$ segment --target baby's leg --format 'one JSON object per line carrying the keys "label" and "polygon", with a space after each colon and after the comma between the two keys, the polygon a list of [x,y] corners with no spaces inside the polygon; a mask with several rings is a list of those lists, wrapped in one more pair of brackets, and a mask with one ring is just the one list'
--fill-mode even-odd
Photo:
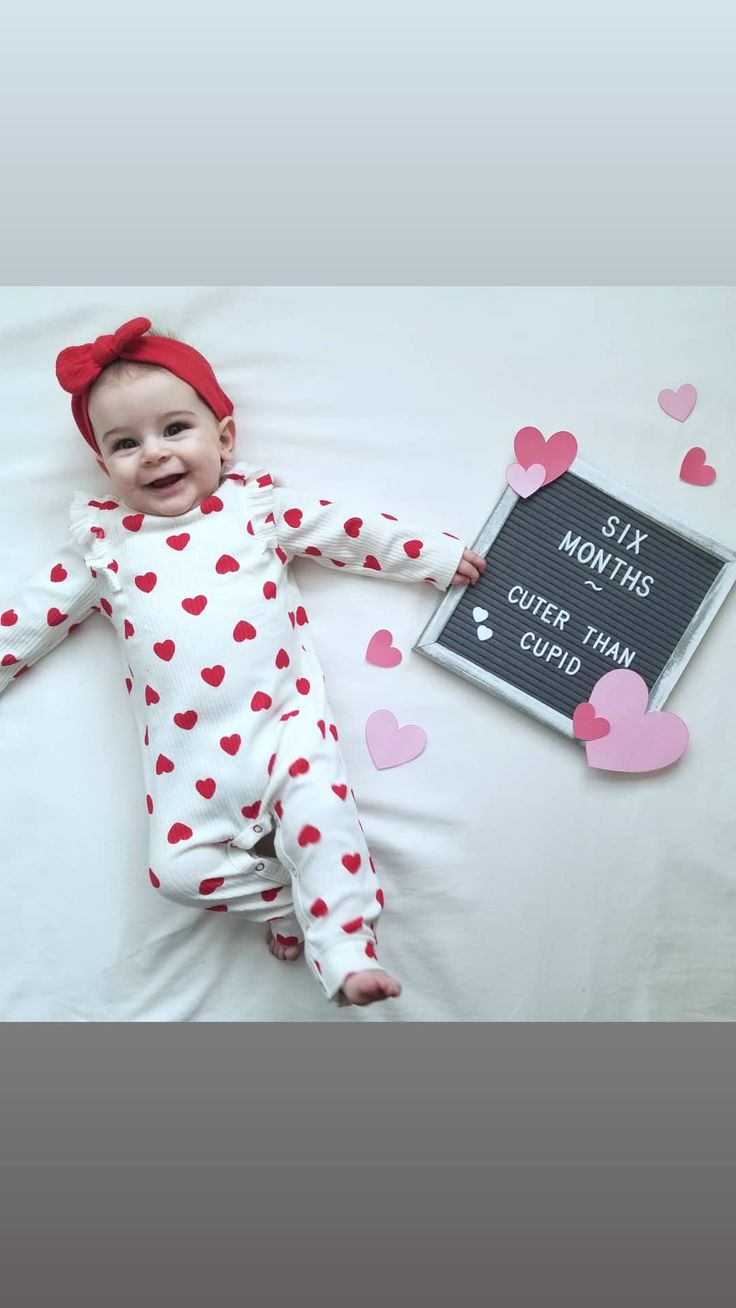
{"label": "baby's leg", "polygon": [[323,751],[318,748],[308,757],[309,768],[294,767],[284,780],[275,810],[278,821],[275,848],[278,859],[291,873],[294,910],[305,937],[305,956],[329,997],[339,1003],[363,1004],[398,995],[402,987],[384,971],[378,959],[374,926],[383,906],[383,896],[360,824],[355,803],[345,780],[341,757],[330,749]]}
{"label": "baby's leg", "polygon": [[164,895],[179,903],[212,911],[236,913],[253,922],[273,924],[269,948],[280,959],[293,959],[303,951],[303,933],[294,912],[290,874],[274,859],[258,856],[256,850],[273,837],[268,838],[247,850],[228,841],[217,844],[180,845],[170,853],[159,848],[154,854],[149,874],[153,885]]}

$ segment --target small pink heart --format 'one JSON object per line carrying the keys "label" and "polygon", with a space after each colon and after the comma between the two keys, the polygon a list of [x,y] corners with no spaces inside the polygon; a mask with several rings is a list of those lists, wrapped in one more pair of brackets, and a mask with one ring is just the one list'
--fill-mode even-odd
{"label": "small pink heart", "polygon": [[607,736],[586,742],[586,753],[589,766],[604,770],[639,773],[653,771],[670,765],[681,757],[688,745],[689,735],[687,725],[677,715],[662,711],[647,711],[649,692],[644,679],[630,669],[618,669],[601,676],[588,697],[597,716],[605,716],[611,726]]}
{"label": "small pink heart", "polygon": [[703,486],[710,485],[716,478],[716,469],[705,462],[706,456],[705,450],[701,447],[692,447],[686,454],[683,459],[680,470],[680,479],[689,484]]}
{"label": "small pink heart", "polygon": [[521,429],[517,432],[514,442],[514,451],[520,464],[529,470],[531,464],[542,464],[545,469],[545,484],[548,484],[566,472],[572,464],[578,452],[578,442],[572,433],[562,430],[556,432],[546,440],[539,429],[530,426]]}
{"label": "small pink heart", "polygon": [[375,767],[380,770],[402,765],[418,757],[426,749],[427,737],[421,726],[409,725],[399,728],[397,718],[389,710],[377,710],[371,714],[367,721],[365,731],[367,747]]}
{"label": "small pink heart", "polygon": [[366,661],[379,667],[390,668],[398,665],[402,660],[402,653],[392,645],[392,633],[386,629],[381,629],[374,633],[369,642],[365,657]]}
{"label": "small pink heart", "polygon": [[506,479],[509,486],[522,498],[528,498],[544,485],[546,477],[546,468],[541,464],[534,463],[526,469],[518,462],[509,466],[506,471]]}
{"label": "small pink heart", "polygon": [[578,704],[573,713],[573,729],[575,737],[582,741],[590,741],[599,739],[609,734],[610,730],[610,724],[607,719],[596,717],[595,707],[588,701]]}
{"label": "small pink heart", "polygon": [[658,396],[658,404],[665,413],[681,422],[685,420],[693,410],[697,397],[696,388],[690,384],[682,384],[676,392],[670,389],[663,389]]}

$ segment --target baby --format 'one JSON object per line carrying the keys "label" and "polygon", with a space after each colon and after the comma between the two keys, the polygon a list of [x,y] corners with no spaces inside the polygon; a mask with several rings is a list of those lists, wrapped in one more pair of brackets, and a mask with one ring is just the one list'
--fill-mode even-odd
{"label": "baby", "polygon": [[184,342],[152,333],[149,319],[136,318],[95,342],[62,350],[55,365],[60,385],[72,395],[72,415],[113,488],[105,499],[74,495],[67,542],[0,615],[0,692],[93,612],[103,611],[114,627],[129,673],[125,681],[139,730],[150,828],[148,875],[153,886],[175,902],[271,924],[266,940],[273,955],[290,961],[302,953],[329,1000],[358,1006],[400,995],[401,985],[379,965],[375,924],[385,901],[350,788],[305,611],[288,563],[299,554],[328,567],[445,587],[476,582],[486,562],[448,533],[406,529],[391,514],[362,512],[275,486],[268,469],[233,461],[237,437],[232,405],[204,356]]}

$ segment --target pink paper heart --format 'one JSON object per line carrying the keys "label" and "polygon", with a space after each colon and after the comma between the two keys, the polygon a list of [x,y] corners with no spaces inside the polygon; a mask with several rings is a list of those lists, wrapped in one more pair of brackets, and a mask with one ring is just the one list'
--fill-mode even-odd
{"label": "pink paper heart", "polygon": [[575,737],[582,741],[590,741],[602,738],[610,733],[610,724],[607,719],[596,716],[595,707],[588,701],[578,704],[573,713],[573,729]]}
{"label": "pink paper heart", "polygon": [[409,725],[399,728],[397,718],[389,710],[377,710],[371,714],[366,723],[365,733],[367,746],[375,767],[380,770],[402,765],[418,757],[426,749],[427,737],[421,726]]}
{"label": "pink paper heart", "polygon": [[706,456],[705,450],[701,447],[692,447],[686,454],[683,459],[680,470],[680,479],[692,485],[705,486],[711,484],[716,478],[716,469],[705,462]]}
{"label": "pink paper heart", "polygon": [[509,466],[506,471],[507,484],[522,498],[528,498],[533,494],[544,484],[546,477],[546,468],[541,464],[532,464],[526,469],[518,462]]}
{"label": "pink paper heart", "polygon": [[386,629],[381,629],[374,633],[369,642],[365,655],[366,661],[380,667],[389,668],[397,666],[402,660],[402,653],[392,645],[392,633]]}
{"label": "pink paper heart", "polygon": [[624,772],[650,772],[670,765],[681,757],[688,745],[689,735],[687,725],[677,715],[662,711],[647,712],[649,693],[645,681],[631,669],[618,669],[601,676],[588,697],[597,716],[606,718],[610,724],[610,731],[605,737],[586,742],[586,753],[589,766],[599,769]]}
{"label": "pink paper heart", "polygon": [[685,420],[693,410],[697,397],[696,388],[690,384],[682,384],[676,392],[670,389],[663,389],[658,396],[658,403],[665,413],[681,422]]}
{"label": "pink paper heart", "polygon": [[572,433],[562,430],[556,432],[546,441],[540,430],[532,426],[522,428],[517,432],[514,442],[514,451],[519,462],[524,467],[529,469],[531,464],[542,464],[545,469],[545,480],[544,484],[548,484],[566,472],[572,464],[578,452],[578,442]]}

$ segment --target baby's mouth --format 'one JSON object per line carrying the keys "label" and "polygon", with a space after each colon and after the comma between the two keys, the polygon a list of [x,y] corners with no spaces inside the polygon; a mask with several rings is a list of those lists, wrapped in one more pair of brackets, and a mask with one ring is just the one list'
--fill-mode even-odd
{"label": "baby's mouth", "polygon": [[182,473],[170,475],[167,477],[157,479],[146,484],[148,489],[160,490],[169,488],[177,484],[186,474]]}

